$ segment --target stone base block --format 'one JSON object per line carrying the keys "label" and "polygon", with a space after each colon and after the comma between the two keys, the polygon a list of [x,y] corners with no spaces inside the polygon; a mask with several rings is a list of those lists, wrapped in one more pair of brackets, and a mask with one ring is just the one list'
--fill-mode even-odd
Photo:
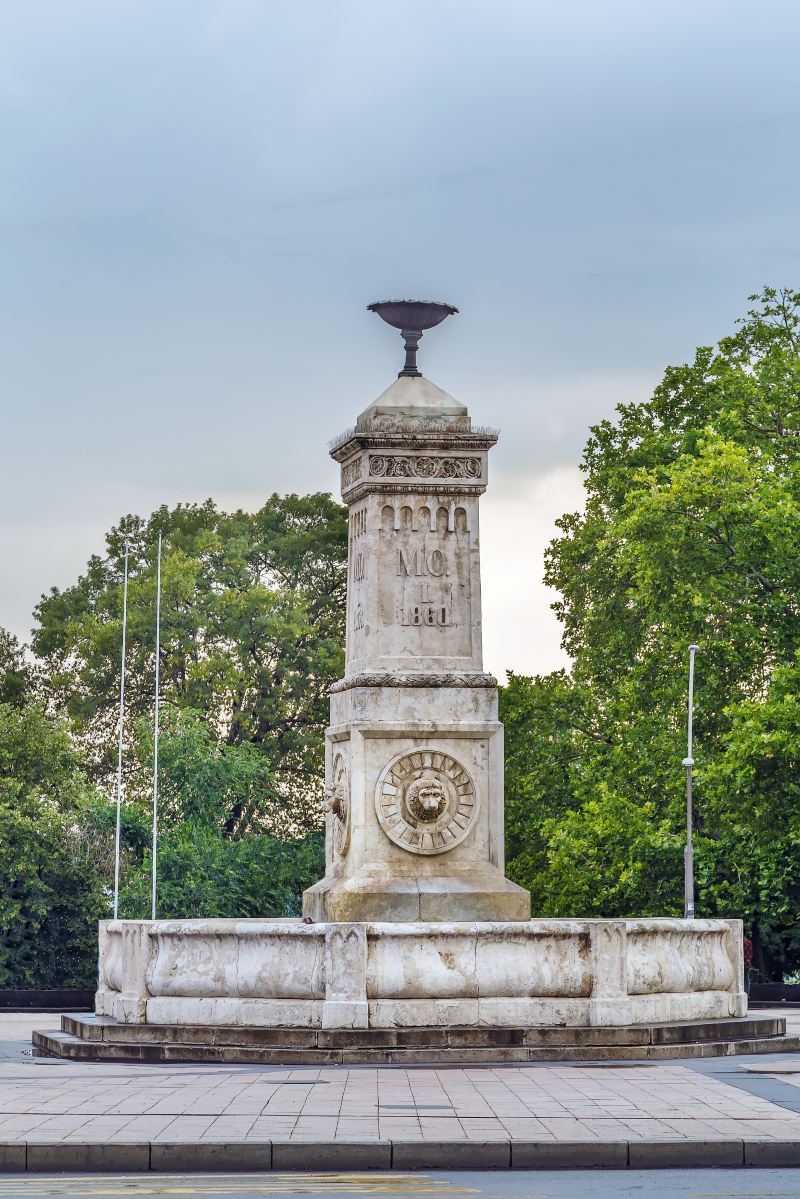
{"label": "stone base block", "polygon": [[354,1029],[367,1028],[369,1024],[369,1005],[365,1002],[339,1001],[331,1000],[325,1002],[322,1006],[322,1028],[341,1029]]}
{"label": "stone base block", "polygon": [[528,921],[530,917],[530,893],[493,870],[475,870],[470,877],[454,876],[392,877],[357,876],[346,879],[328,875],[303,893],[303,916],[315,923],[340,922],[469,922]]}

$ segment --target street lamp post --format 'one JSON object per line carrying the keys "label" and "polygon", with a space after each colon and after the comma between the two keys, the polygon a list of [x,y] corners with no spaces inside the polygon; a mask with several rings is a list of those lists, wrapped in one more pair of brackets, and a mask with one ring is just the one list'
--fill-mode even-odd
{"label": "street lamp post", "polygon": [[684,856],[684,917],[691,920],[695,917],[693,855],[692,806],[692,781],[693,759],[692,752],[693,722],[694,662],[699,646],[692,644],[689,648],[689,679],[687,737],[688,753],[682,764],[687,769],[687,835]]}

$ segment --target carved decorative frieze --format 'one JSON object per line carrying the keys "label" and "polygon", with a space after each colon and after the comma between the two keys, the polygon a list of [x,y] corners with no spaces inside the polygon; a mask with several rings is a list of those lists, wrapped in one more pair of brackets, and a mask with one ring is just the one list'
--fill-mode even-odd
{"label": "carved decorative frieze", "polygon": [[372,455],[369,460],[369,476],[379,478],[461,479],[477,479],[481,477],[481,460],[477,457],[451,457],[428,455]]}
{"label": "carved decorative frieze", "polygon": [[351,809],[349,772],[346,758],[340,753],[334,757],[332,773],[332,783],[326,790],[323,805],[323,812],[330,813],[333,823],[333,839],[337,853],[341,857],[347,853],[350,840],[350,813]]}
{"label": "carved decorative frieze", "polygon": [[362,459],[358,457],[343,465],[341,475],[341,485],[343,490],[345,490],[362,477],[363,469]]}
{"label": "carved decorative frieze", "polygon": [[383,433],[456,432],[472,432],[472,426],[468,415],[449,417],[430,416],[410,417],[406,415],[397,415],[381,413],[359,422],[357,426],[357,433],[375,432]]}
{"label": "carved decorative frieze", "polygon": [[375,673],[357,674],[344,678],[334,683],[330,690],[335,693],[359,687],[380,687],[403,688],[419,687],[456,688],[497,688],[497,679],[489,673],[463,673],[459,672],[443,673]]}

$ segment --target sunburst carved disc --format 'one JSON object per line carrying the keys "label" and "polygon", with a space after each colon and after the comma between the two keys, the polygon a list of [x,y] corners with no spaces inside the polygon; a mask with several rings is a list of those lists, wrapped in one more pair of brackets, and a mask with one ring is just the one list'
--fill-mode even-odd
{"label": "sunburst carved disc", "polygon": [[419,748],[398,754],[383,770],[376,785],[375,803],[378,819],[386,835],[400,847],[412,853],[431,855],[446,852],[462,842],[473,828],[478,812],[478,798],[472,778],[462,764],[447,752],[426,748]]}

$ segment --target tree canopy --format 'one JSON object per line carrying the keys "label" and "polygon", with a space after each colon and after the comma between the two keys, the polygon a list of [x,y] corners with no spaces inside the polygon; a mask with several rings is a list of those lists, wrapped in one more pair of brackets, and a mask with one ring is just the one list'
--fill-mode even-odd
{"label": "tree canopy", "polygon": [[[593,427],[584,455],[586,509],[564,516],[546,557],[546,580],[561,595],[555,606],[573,664],[570,678],[512,679],[504,700],[504,715],[536,745],[519,770],[512,753],[509,774],[513,840],[520,808],[536,833],[512,858],[512,872],[533,888],[538,909],[551,914],[676,914],[681,912],[687,647],[698,644],[695,726],[697,867],[699,913],[741,915],[755,927],[757,964],[778,963],[793,932],[797,895],[789,762],[800,748],[790,719],[799,640],[800,526],[800,293],[765,289],[733,335],[697,351],[693,363],[668,369],[650,401],[619,406],[616,418]],[[538,821],[526,809],[525,795],[539,798]]]}
{"label": "tree canopy", "polygon": [[224,514],[210,500],[203,504],[158,509],[148,520],[128,515],[108,534],[106,556],[93,556],[78,583],[62,591],[55,589],[38,604],[32,645],[40,665],[41,689],[51,711],[65,713],[84,750],[93,779],[107,785],[116,770],[116,731],[120,662],[124,541],[129,540],[128,665],[126,700],[128,738],[134,738],[137,718],[148,718],[152,710],[155,667],[156,546],[159,532],[163,535],[160,678],[165,718],[191,712],[206,722],[222,752],[216,767],[259,785],[222,788],[228,802],[222,820],[228,836],[261,831],[292,835],[320,826],[317,807],[322,781],[322,730],[326,725],[328,687],[342,673],[346,582],[346,522],[343,508],[324,494],[303,496],[272,496],[258,512]]}
{"label": "tree canopy", "polygon": [[318,878],[324,865],[319,802],[323,780],[323,742],[329,686],[342,672],[346,570],[346,522],[343,508],[322,495],[271,497],[257,513],[222,513],[211,503],[158,509],[149,519],[126,515],[107,536],[105,555],[94,556],[75,585],[44,596],[36,610],[32,663],[14,638],[0,629],[0,985],[39,986],[91,983],[96,966],[96,921],[111,914],[124,546],[127,537],[130,551],[120,916],[149,916],[151,871],[152,715],[155,667],[156,545],[162,532],[161,735],[159,745],[159,916],[298,916],[302,889]]}
{"label": "tree canopy", "polygon": [[51,987],[91,985],[96,965],[96,921],[108,913],[102,844],[92,835],[88,814],[93,794],[67,730],[34,704],[22,707],[0,702],[0,889],[0,986]]}

